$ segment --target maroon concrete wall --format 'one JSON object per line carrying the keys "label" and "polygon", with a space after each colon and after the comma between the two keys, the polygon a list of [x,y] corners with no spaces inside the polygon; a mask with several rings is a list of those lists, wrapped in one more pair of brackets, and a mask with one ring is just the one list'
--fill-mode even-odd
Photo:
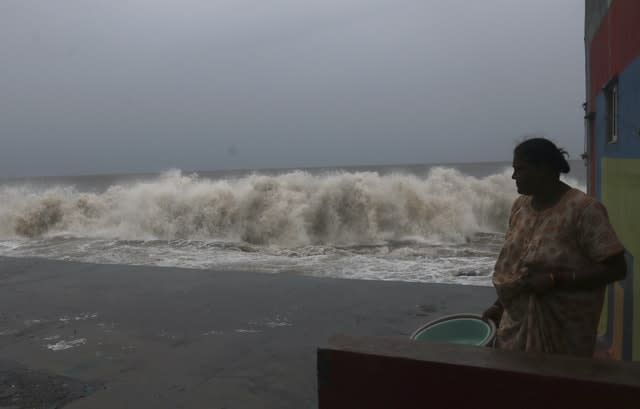
{"label": "maroon concrete wall", "polygon": [[329,346],[318,350],[319,409],[425,408],[450,409],[513,408],[523,409],[584,408],[640,409],[640,366],[629,362],[604,361],[540,354],[513,353],[486,348],[432,343],[402,339],[342,337],[332,338]]}

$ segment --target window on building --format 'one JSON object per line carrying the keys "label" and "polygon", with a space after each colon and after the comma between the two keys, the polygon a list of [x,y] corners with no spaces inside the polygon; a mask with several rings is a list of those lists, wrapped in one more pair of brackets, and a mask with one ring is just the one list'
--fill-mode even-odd
{"label": "window on building", "polygon": [[606,106],[606,110],[605,114],[606,118],[606,134],[608,143],[617,143],[618,137],[618,84],[617,79],[613,79],[605,88]]}

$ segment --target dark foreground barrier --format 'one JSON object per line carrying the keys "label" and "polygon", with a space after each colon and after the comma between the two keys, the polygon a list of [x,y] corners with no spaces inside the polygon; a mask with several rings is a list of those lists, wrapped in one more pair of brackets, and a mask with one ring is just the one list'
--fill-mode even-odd
{"label": "dark foreground barrier", "polygon": [[406,408],[463,409],[566,409],[571,408],[640,409],[640,365],[636,363],[589,359],[543,354],[507,352],[489,348],[418,341],[401,338],[335,336],[330,339],[328,346],[318,349],[317,359],[319,402],[319,409],[368,409],[377,408],[400,409]]}

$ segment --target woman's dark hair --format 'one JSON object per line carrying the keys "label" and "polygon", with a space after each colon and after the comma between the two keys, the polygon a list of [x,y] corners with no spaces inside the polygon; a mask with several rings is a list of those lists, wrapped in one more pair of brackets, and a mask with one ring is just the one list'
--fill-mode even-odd
{"label": "woman's dark hair", "polygon": [[566,159],[568,155],[566,150],[557,147],[554,143],[547,139],[543,138],[533,138],[524,141],[517,146],[514,151],[514,156],[519,156],[527,162],[537,166],[542,165],[547,166],[558,173],[569,173],[570,166]]}

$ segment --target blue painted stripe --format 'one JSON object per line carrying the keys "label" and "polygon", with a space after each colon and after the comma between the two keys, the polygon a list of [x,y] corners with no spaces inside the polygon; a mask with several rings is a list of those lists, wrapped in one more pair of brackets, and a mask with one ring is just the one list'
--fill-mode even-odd
{"label": "blue painted stripe", "polygon": [[595,187],[594,192],[596,197],[601,199],[601,158],[605,157],[620,158],[640,158],[640,55],[618,75],[618,107],[619,111],[618,124],[618,143],[609,144],[606,140],[606,118],[605,114],[606,102],[605,93],[601,90],[596,97],[595,122]]}
{"label": "blue painted stripe", "polygon": [[617,143],[610,144],[606,142],[605,94],[601,89],[596,98],[596,151],[597,157],[633,158],[640,158],[640,55],[618,75],[618,107],[619,111],[618,122],[618,139]]}

